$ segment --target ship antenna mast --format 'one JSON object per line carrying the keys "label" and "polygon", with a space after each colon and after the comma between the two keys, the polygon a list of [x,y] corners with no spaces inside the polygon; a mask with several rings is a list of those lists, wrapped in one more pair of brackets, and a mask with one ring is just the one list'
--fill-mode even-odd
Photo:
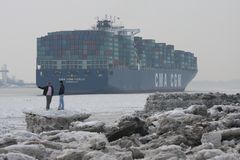
{"label": "ship antenna mast", "polygon": [[[140,32],[140,29],[125,29],[123,25],[120,24],[116,25],[115,22],[116,24],[116,18],[118,22],[120,19],[121,18],[117,17],[108,16],[106,13],[105,18],[106,19],[101,20],[97,19],[97,24],[95,29],[100,30],[112,32],[117,35],[125,35],[132,36],[132,37]],[[114,23],[115,25],[113,25]]]}

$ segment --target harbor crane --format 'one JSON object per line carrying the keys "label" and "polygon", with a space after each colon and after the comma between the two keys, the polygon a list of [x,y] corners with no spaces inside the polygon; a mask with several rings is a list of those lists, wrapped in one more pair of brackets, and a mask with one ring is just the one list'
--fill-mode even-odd
{"label": "harbor crane", "polygon": [[7,67],[6,63],[5,65],[3,65],[0,71],[1,74],[2,72],[2,80],[4,84],[7,84],[8,78],[7,73],[9,72],[7,68]]}

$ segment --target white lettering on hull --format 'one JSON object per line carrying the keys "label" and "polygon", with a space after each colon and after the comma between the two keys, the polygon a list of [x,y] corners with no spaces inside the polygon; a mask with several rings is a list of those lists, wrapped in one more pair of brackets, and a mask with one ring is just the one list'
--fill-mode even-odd
{"label": "white lettering on hull", "polygon": [[173,88],[180,88],[182,86],[181,81],[182,83],[181,77],[182,79],[182,75],[180,74],[174,73],[176,74],[170,74],[168,78],[168,76],[167,73],[156,73],[155,76],[155,87],[157,88],[161,88],[165,87],[164,88],[168,87],[168,80],[169,78],[170,87]]}

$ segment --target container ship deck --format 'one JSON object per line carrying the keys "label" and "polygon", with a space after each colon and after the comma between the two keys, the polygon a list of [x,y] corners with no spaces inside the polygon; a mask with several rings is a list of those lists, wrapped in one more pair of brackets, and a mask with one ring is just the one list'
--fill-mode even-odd
{"label": "container ship deck", "polygon": [[58,88],[60,79],[65,82],[66,94],[106,93],[138,93],[159,91],[162,92],[171,92],[184,91],[189,82],[194,78],[197,73],[197,59],[193,53],[180,50],[175,50],[173,45],[169,45],[165,43],[158,43],[151,39],[144,39],[135,35],[141,31],[138,29],[126,29],[120,25],[115,25],[115,20],[107,19],[98,20],[96,25],[90,30],[63,31],[48,33],[48,35],[41,37],[37,39],[37,54],[36,77],[36,85],[41,86],[46,85],[50,80],[55,88]]}

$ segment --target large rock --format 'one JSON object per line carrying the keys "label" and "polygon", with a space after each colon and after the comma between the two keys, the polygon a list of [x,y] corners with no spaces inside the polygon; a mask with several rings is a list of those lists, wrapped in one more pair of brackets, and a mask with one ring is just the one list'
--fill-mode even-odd
{"label": "large rock", "polygon": [[10,134],[10,135],[16,139],[18,143],[24,142],[27,141],[36,141],[40,140],[40,136],[37,134],[27,131],[17,131]]}
{"label": "large rock", "polygon": [[240,139],[240,128],[230,128],[232,129],[227,129],[219,131],[221,133],[223,141],[224,140],[230,140],[236,138],[236,139]]}
{"label": "large rock", "polygon": [[[148,97],[145,107],[145,111],[147,112],[151,112],[152,113],[158,111],[163,111],[172,110],[176,108],[186,108],[192,105],[204,105],[208,107],[209,108],[215,105],[225,105],[240,104],[240,94],[233,95],[229,95],[222,93],[196,93],[192,94],[182,93],[174,93],[166,94],[158,93]],[[201,114],[205,112],[205,109],[197,113],[201,113]]]}
{"label": "large rock", "polygon": [[84,150],[86,150],[90,148],[96,150],[100,150],[105,148],[105,147],[108,143],[107,139],[104,134],[94,133],[95,132],[77,131],[73,131],[71,132],[66,132],[57,134],[56,136],[58,140],[58,142],[66,143],[69,147],[74,148],[80,148]]}
{"label": "large rock", "polygon": [[109,144],[113,145],[117,145],[121,147],[122,148],[129,148],[133,146],[135,147],[139,147],[141,144],[141,142],[134,136],[130,136],[132,137],[122,137],[122,138],[115,141],[113,141]]}
{"label": "large rock", "polygon": [[82,159],[86,153],[85,151],[76,150],[72,149],[68,149],[63,151],[65,152],[61,155],[57,156],[56,160],[82,160]]}
{"label": "large rock", "polygon": [[203,143],[203,144],[198,146],[191,149],[192,150],[188,152],[196,153],[202,150],[207,149],[214,149],[214,145],[211,143]]}
{"label": "large rock", "polygon": [[194,156],[196,160],[206,160],[219,156],[221,157],[222,156],[225,154],[224,152],[218,149],[204,149],[200,151],[195,155]]}
{"label": "large rock", "polygon": [[141,159],[145,157],[145,155],[142,151],[137,148],[133,147],[132,146],[129,150],[133,153],[132,154],[133,159]]}
{"label": "large rock", "polygon": [[65,110],[57,111],[53,111],[49,110],[51,111],[44,111],[39,113],[31,112],[24,112],[25,114],[25,120],[27,124],[27,130],[34,133],[39,133],[45,131],[56,130],[60,130],[69,129],[70,124],[75,121],[82,121],[90,117],[90,114],[66,111]]}
{"label": "large rock", "polygon": [[132,156],[132,152],[128,151],[129,152],[121,152],[114,150],[115,151],[111,151],[107,153],[102,152],[98,151],[91,151],[84,155],[83,160],[133,160]]}
{"label": "large rock", "polygon": [[186,109],[185,108],[185,113],[193,114],[196,115],[207,116],[208,114],[206,105],[191,105],[191,106]]}
{"label": "large rock", "polygon": [[158,132],[156,132],[160,135],[168,132],[174,131],[174,132],[178,130],[180,127],[180,129],[184,127],[184,125],[181,121],[175,120],[177,119],[172,118],[165,116],[167,117],[162,117],[159,119],[159,123]]}
{"label": "large rock", "polygon": [[25,154],[19,153],[9,153],[5,154],[0,154],[0,160],[38,160],[33,157],[29,156]]}
{"label": "large rock", "polygon": [[124,136],[130,136],[135,133],[139,133],[142,136],[144,136],[148,134],[148,128],[145,122],[139,118],[137,117],[130,116],[126,116],[126,117],[121,118],[120,122],[118,123],[117,128],[112,129],[114,130],[109,130],[106,134],[107,137],[109,141],[113,141],[122,138]]}
{"label": "large rock", "polygon": [[167,137],[166,139],[165,137],[166,144],[179,144],[183,143],[192,146],[196,146],[201,144],[200,140],[204,131],[202,125],[201,127],[202,116],[198,115],[188,114],[178,114],[180,115],[174,117],[172,113],[170,114],[165,114],[164,116],[160,116],[159,123],[159,125],[157,129],[157,134],[161,136]]}
{"label": "large rock", "polygon": [[58,142],[43,140],[39,141],[29,141],[22,143],[25,145],[40,144],[42,144],[46,149],[61,150],[63,149],[63,144],[62,144]]}
{"label": "large rock", "polygon": [[153,140],[153,139],[157,139],[158,137],[159,136],[155,133],[153,134],[144,136],[139,138],[139,141],[143,144],[145,144]]}
{"label": "large rock", "polygon": [[[0,160],[10,159],[15,160],[31,160],[35,159],[48,160],[52,159],[61,160],[130,160],[134,159],[155,160],[162,160],[166,159],[173,160],[197,159],[216,160],[231,160],[240,159],[240,107],[237,105],[240,95],[208,94],[182,94],[158,94],[148,99],[154,106],[147,113],[143,111],[137,116],[136,115],[122,117],[119,122],[111,126],[105,126],[104,123],[96,121],[92,122],[79,122],[90,115],[73,112],[63,111],[47,111],[39,113],[27,112],[26,119],[29,126],[28,129],[39,134],[28,132],[18,132],[0,136]],[[153,114],[152,111],[161,111]]]}
{"label": "large rock", "polygon": [[70,126],[70,130],[75,131],[84,131],[95,132],[99,132],[99,133],[104,131],[104,129],[105,123],[103,122],[97,121],[93,121],[85,122],[75,121],[77,122],[72,122]]}
{"label": "large rock", "polygon": [[221,144],[222,137],[221,133],[217,132],[208,132],[210,133],[205,133],[202,135],[201,142],[204,143],[212,143],[216,149],[217,148],[221,146]]}
{"label": "large rock", "polygon": [[170,145],[168,146],[162,146],[154,150],[151,150],[146,153],[145,160],[164,160],[171,159],[176,160],[174,159],[179,160],[186,160],[186,156],[184,152],[181,149],[181,147],[174,145]]}
{"label": "large rock", "polygon": [[45,158],[49,155],[48,154],[45,147],[42,145],[24,145],[18,144],[20,145],[12,145],[4,148],[6,151],[11,152],[20,152],[20,153],[28,155],[37,159],[41,159],[42,160],[47,159]]}
{"label": "large rock", "polygon": [[6,147],[14,144],[17,144],[17,140],[13,137],[9,136],[4,137],[0,138],[0,148]]}
{"label": "large rock", "polygon": [[239,160],[240,158],[240,156],[236,154],[225,154],[223,155],[217,156],[213,158],[210,159],[212,160]]}

